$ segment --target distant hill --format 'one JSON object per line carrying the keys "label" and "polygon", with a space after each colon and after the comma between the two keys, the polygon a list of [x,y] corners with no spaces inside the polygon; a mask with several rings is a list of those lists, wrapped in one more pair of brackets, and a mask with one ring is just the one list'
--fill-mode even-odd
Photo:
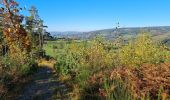
{"label": "distant hill", "polygon": [[120,36],[122,36],[126,39],[128,39],[134,37],[142,31],[145,31],[151,33],[151,34],[155,40],[165,40],[170,39],[170,26],[159,26],[155,27],[137,27],[127,28],[111,29],[107,29],[94,31],[86,32],[72,32],[74,31],[68,32],[51,32],[52,35],[56,37],[68,38],[85,39],[89,39],[93,38],[97,36],[101,36],[107,39],[112,40]]}
{"label": "distant hill", "polygon": [[71,36],[81,34],[84,32],[71,31],[67,31],[65,32],[50,32],[51,35],[55,37],[62,37]]}

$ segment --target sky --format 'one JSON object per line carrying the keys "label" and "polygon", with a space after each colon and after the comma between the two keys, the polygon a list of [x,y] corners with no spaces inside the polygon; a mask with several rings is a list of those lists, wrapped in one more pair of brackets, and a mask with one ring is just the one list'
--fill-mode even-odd
{"label": "sky", "polygon": [[39,12],[40,17],[44,20],[44,22],[48,27],[47,31],[88,31],[104,29],[114,28],[118,22],[120,23],[120,27],[137,27],[158,26],[169,26],[170,24],[170,0],[19,0],[20,4],[20,5],[25,6],[28,10],[31,5],[36,6]]}

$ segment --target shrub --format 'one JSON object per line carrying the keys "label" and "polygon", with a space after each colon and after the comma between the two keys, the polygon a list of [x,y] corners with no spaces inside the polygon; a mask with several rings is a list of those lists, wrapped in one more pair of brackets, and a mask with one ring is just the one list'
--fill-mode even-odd
{"label": "shrub", "polygon": [[61,51],[59,55],[57,55],[57,63],[56,67],[57,67],[59,73],[63,75],[71,76],[72,78],[73,83],[77,84],[79,89],[79,92],[82,92],[85,87],[86,89],[87,85],[87,81],[91,75],[95,72],[97,72],[103,69],[112,67],[113,63],[113,58],[114,52],[113,54],[110,50],[106,49],[108,47],[104,44],[106,44],[106,41],[100,39],[96,39],[92,41],[76,42],[72,42],[67,45],[63,46],[65,47],[62,52]]}
{"label": "shrub", "polygon": [[97,40],[93,40],[89,45],[91,45],[86,49],[87,55],[87,59],[86,59],[87,61],[85,62],[89,63],[89,67],[96,69],[106,68],[108,67],[112,67],[113,65],[113,59],[114,53],[109,50],[105,49],[108,48],[104,46],[106,46],[105,43],[106,41],[99,39],[95,39]]}
{"label": "shrub", "polygon": [[165,59],[165,55],[164,51],[166,51],[159,46],[155,44],[147,33],[141,33],[143,34],[139,34],[135,40],[131,40],[126,46],[122,47],[123,48],[119,50],[119,57],[121,65],[126,66],[139,66],[145,63],[149,63],[156,64],[161,63],[167,60]]}

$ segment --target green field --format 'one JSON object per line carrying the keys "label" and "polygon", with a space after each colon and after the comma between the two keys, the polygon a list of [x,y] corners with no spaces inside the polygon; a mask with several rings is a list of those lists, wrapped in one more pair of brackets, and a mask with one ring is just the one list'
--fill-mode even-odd
{"label": "green field", "polygon": [[46,51],[46,55],[48,55],[52,57],[56,57],[56,55],[58,55],[63,52],[63,48],[64,49],[70,45],[71,43],[75,43],[78,44],[76,45],[81,44],[81,40],[71,40],[73,41],[67,40],[57,40],[55,41],[47,41],[45,45],[44,43],[43,49]]}

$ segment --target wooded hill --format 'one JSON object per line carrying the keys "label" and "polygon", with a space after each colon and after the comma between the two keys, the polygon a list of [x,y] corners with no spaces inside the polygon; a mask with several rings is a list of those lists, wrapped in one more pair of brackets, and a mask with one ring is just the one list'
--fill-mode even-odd
{"label": "wooded hill", "polygon": [[86,39],[91,39],[97,36],[101,36],[107,39],[112,40],[116,39],[117,37],[121,36],[126,39],[130,39],[131,38],[136,37],[136,35],[142,31],[143,31],[147,32],[151,34],[155,40],[160,40],[160,41],[169,39],[170,35],[170,26],[158,26],[154,27],[137,27],[125,28],[113,29],[109,29],[99,30],[87,32],[75,32],[71,31],[65,32],[50,32],[54,37],[65,38],[69,38]]}

